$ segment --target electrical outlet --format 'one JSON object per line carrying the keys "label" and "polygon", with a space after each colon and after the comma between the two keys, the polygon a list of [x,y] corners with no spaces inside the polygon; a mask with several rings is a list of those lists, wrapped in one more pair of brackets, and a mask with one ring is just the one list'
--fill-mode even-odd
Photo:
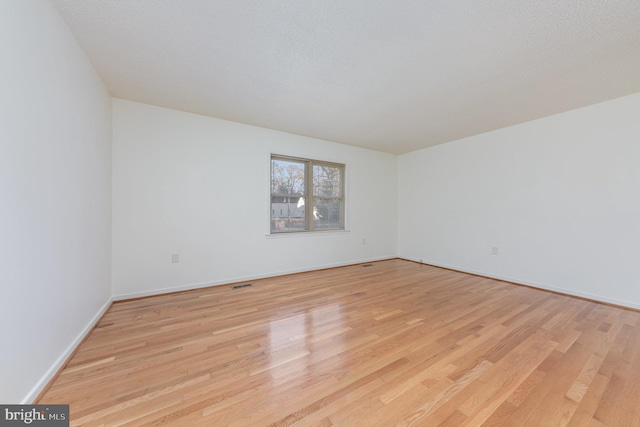
{"label": "electrical outlet", "polygon": [[363,238],[362,241],[362,245],[366,245],[366,238]]}
{"label": "electrical outlet", "polygon": [[492,255],[498,255],[498,247],[492,247],[491,250]]}
{"label": "electrical outlet", "polygon": [[179,263],[179,254],[172,254],[171,257],[171,262],[174,263]]}

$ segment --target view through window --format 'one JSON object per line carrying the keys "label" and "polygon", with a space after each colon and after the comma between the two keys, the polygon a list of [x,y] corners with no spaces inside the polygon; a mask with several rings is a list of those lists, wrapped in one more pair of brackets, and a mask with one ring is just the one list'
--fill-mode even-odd
{"label": "view through window", "polygon": [[271,233],[295,232],[344,229],[344,177],[345,165],[314,160],[272,155],[271,160]]}

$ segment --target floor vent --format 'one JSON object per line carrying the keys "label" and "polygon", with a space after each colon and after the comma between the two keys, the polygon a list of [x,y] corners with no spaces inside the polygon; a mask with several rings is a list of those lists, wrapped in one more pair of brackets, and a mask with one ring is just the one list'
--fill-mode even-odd
{"label": "floor vent", "polygon": [[241,285],[236,285],[232,286],[232,289],[239,289],[243,288],[250,287],[253,285],[251,284],[243,284]]}
{"label": "floor vent", "polygon": [[372,264],[364,264],[361,266],[366,267],[371,267],[374,265]]}

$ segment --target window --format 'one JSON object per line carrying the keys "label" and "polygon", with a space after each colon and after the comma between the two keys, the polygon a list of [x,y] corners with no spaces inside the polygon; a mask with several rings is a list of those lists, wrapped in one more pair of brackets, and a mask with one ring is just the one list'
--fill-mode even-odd
{"label": "window", "polygon": [[345,165],[314,160],[272,155],[271,160],[271,233],[277,233],[344,229],[344,181]]}

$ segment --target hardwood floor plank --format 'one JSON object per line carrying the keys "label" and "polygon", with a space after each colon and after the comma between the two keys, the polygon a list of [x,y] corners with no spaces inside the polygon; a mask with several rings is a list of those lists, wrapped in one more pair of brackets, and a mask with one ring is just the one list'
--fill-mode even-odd
{"label": "hardwood floor plank", "polygon": [[70,403],[72,426],[367,426],[408,425],[443,426],[640,426],[640,312],[401,260],[373,262],[368,269],[358,265],[252,281],[252,286],[238,289],[221,286],[114,303],[38,403]]}

